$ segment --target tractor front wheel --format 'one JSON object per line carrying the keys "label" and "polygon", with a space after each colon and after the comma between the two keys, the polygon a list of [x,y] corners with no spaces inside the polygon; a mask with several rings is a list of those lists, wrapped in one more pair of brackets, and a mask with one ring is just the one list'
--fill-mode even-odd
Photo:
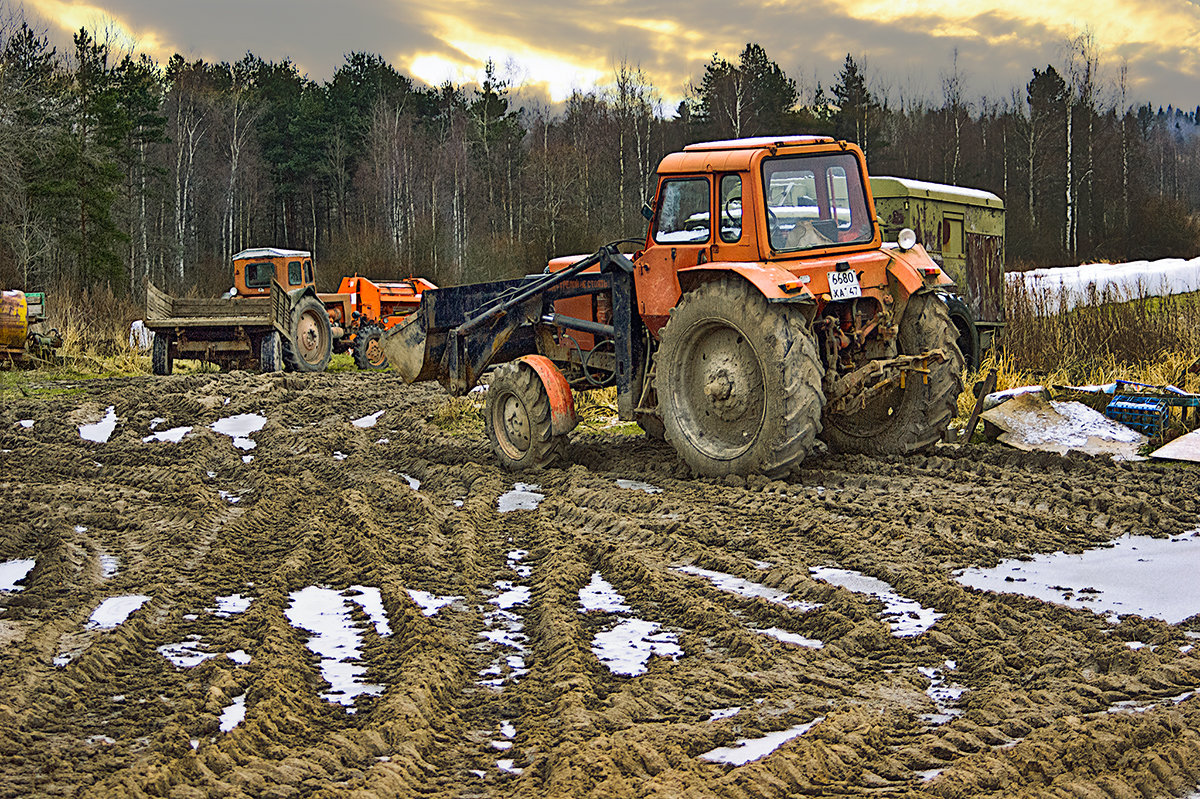
{"label": "tractor front wheel", "polygon": [[504,364],[495,369],[486,396],[484,411],[485,426],[495,454],[505,468],[515,471],[541,469],[561,459],[565,450],[567,434],[555,434],[552,428],[550,399],[542,382],[531,366],[518,361]]}
{"label": "tractor front wheel", "polygon": [[387,368],[388,362],[381,345],[382,329],[374,325],[369,325],[360,329],[355,339],[353,353],[353,358],[357,367],[361,370],[382,370]]}
{"label": "tractor front wheel", "polygon": [[931,362],[928,374],[912,373],[906,375],[903,388],[897,387],[869,401],[864,409],[826,415],[825,436],[831,450],[881,455],[908,454],[927,449],[940,441],[957,410],[957,399],[963,388],[964,359],[957,344],[958,330],[951,320],[947,305],[937,296],[926,294],[911,297],[900,325],[898,342],[900,355],[918,355],[925,351],[941,350],[945,357],[941,362]]}
{"label": "tractor front wheel", "polygon": [[781,476],[811,453],[820,430],[823,405],[822,373],[812,329],[798,309],[768,302],[757,289],[740,279],[727,278],[703,284],[685,295],[674,309],[661,335],[655,383],[666,438],[694,471],[703,475],[762,473],[772,477]]}
{"label": "tractor front wheel", "polygon": [[328,314],[322,303],[310,296],[301,299],[292,310],[290,333],[289,340],[284,342],[283,353],[287,366],[292,370],[300,372],[323,372],[332,357],[332,333]]}

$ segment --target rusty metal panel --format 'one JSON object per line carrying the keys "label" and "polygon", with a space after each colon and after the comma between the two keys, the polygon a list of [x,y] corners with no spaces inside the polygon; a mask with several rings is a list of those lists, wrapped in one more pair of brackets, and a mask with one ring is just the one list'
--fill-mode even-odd
{"label": "rusty metal panel", "polygon": [[965,280],[958,284],[977,321],[998,322],[1004,321],[1004,252],[1003,237],[999,236],[968,232],[966,238]]}

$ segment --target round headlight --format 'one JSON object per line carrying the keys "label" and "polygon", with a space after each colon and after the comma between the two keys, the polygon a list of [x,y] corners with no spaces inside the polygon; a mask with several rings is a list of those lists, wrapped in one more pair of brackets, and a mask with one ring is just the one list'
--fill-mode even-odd
{"label": "round headlight", "polygon": [[897,243],[900,249],[905,251],[914,247],[917,242],[917,238],[916,234],[912,229],[904,228],[899,232],[897,239]]}

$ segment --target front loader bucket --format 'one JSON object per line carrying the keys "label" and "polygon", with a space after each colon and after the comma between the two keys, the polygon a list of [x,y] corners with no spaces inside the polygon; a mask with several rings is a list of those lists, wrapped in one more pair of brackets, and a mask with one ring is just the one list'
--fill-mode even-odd
{"label": "front loader bucket", "polygon": [[423,309],[419,309],[401,322],[385,332],[381,338],[381,346],[388,361],[407,383],[411,383],[438,378],[441,367],[441,352],[430,352]]}

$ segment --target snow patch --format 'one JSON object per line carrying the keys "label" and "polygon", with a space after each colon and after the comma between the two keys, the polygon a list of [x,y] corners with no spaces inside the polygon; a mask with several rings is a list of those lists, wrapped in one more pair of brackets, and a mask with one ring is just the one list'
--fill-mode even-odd
{"label": "snow patch", "polygon": [[115,410],[115,406],[109,406],[104,417],[98,422],[79,426],[79,433],[83,439],[97,443],[106,443],[114,431],[118,420]]}
{"label": "snow patch", "polygon": [[927,631],[944,615],[895,593],[888,583],[856,571],[824,567],[814,567],[809,570],[814,578],[845,588],[853,592],[869,595],[883,602],[885,606],[882,616],[888,621],[893,637],[914,637]]}
{"label": "snow patch", "polygon": [[777,627],[757,630],[755,631],[776,639],[782,642],[806,648],[821,649],[824,645],[822,641],[815,639],[811,639],[801,635],[783,630]]}
{"label": "snow patch", "polygon": [[663,489],[644,482],[626,479],[617,479],[615,482],[618,487],[625,489],[642,491],[649,494],[662,493]]}
{"label": "snow patch", "polygon": [[246,705],[245,707],[246,693],[233,698],[232,703],[223,710],[219,722],[219,727],[221,732],[228,733],[241,723],[244,719],[246,715]]}
{"label": "snow patch", "polygon": [[92,613],[86,625],[87,629],[111,629],[117,627],[126,621],[130,615],[144,605],[150,598],[144,595],[128,595],[105,599]]}
{"label": "snow patch", "polygon": [[244,612],[249,608],[253,601],[252,597],[244,596],[238,593],[228,595],[215,597],[216,608],[212,610],[213,614],[220,617],[227,617]]}
{"label": "snow patch", "polygon": [[161,431],[152,432],[151,435],[147,436],[142,439],[142,443],[158,442],[179,443],[185,435],[189,433],[193,430],[193,426],[183,426]]}
{"label": "snow patch", "polygon": [[0,562],[0,592],[14,592],[24,590],[24,586],[18,586],[17,583],[27,577],[34,567],[36,562],[34,559],[19,559]]}
{"label": "snow patch", "polygon": [[212,424],[211,429],[215,432],[231,437],[233,445],[238,449],[247,450],[254,449],[258,445],[248,436],[261,430],[266,424],[266,417],[260,414],[240,414],[222,418]]}
{"label": "snow patch", "polygon": [[611,584],[604,580],[599,571],[593,573],[590,583],[579,590],[580,612],[599,611],[607,613],[617,613],[632,612],[632,608],[625,604],[624,599]]}
{"label": "snow patch", "polygon": [[822,604],[791,599],[789,594],[732,575],[693,566],[673,567],[677,571],[709,580],[720,591],[750,598],[762,598],[770,602],[803,612],[819,608]]}
{"label": "snow patch", "polygon": [[367,415],[351,421],[351,425],[361,428],[369,428],[374,427],[385,411],[383,410]]}
{"label": "snow patch", "polygon": [[436,615],[439,610],[457,601],[462,600],[463,596],[438,596],[431,593],[415,589],[406,589],[408,594],[416,604],[422,608],[422,614],[426,616]]}
{"label": "snow patch", "polygon": [[411,489],[415,491],[419,490],[421,484],[420,480],[402,472],[400,475],[408,484]]}
{"label": "snow patch", "polygon": [[631,619],[622,622],[610,630],[598,633],[594,638],[591,649],[598,659],[614,673],[629,676],[635,676],[646,673],[650,656],[655,655],[676,659],[683,654],[676,635],[671,632],[659,632],[661,625],[655,622],[638,619]]}
{"label": "snow patch", "polygon": [[522,510],[535,510],[544,498],[544,494],[536,493],[541,486],[517,482],[513,489],[499,496],[497,501],[500,513]]}
{"label": "snow patch", "polygon": [[758,739],[739,739],[733,746],[716,748],[699,756],[702,760],[739,766],[762,758],[770,754],[784,744],[803,735],[822,722],[825,717],[821,716],[811,721],[788,729],[770,733]]}
{"label": "snow patch", "polygon": [[711,710],[708,720],[710,722],[718,721],[735,716],[742,710],[741,706],[732,706],[734,707],[720,708]]}
{"label": "snow patch", "polygon": [[350,707],[359,694],[378,695],[383,693],[385,686],[363,682],[366,667],[357,663],[361,656],[361,632],[350,616],[350,602],[358,603],[372,620],[379,635],[391,634],[383,612],[378,589],[356,586],[344,592],[328,588],[311,586],[289,594],[291,602],[285,614],[291,624],[312,634],[306,646],[321,658],[321,675],[331,685],[331,690],[322,694],[322,698]]}
{"label": "snow patch", "polygon": [[18,420],[16,424],[25,429],[32,429],[35,423],[33,419],[24,419],[22,420]]}

